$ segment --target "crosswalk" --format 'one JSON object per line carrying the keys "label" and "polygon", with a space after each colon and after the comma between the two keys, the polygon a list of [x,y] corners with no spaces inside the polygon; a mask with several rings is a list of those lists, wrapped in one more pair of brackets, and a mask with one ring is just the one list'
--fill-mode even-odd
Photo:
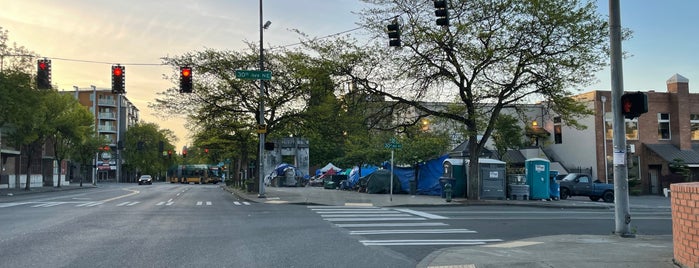
{"label": "crosswalk", "polygon": [[[167,201],[162,201],[154,203],[150,202],[133,201],[115,202],[93,201],[47,201],[25,202],[16,202],[0,203],[0,208],[5,208],[21,206],[27,206],[33,208],[48,208],[60,206],[68,206],[88,208],[90,207],[107,206],[112,205],[116,207],[132,207],[146,205],[165,206],[172,206],[178,204],[191,205],[203,207],[215,205],[212,201],[177,202],[171,199]],[[236,201],[232,203],[235,206],[250,206],[252,203],[245,201]]]}
{"label": "crosswalk", "polygon": [[[449,224],[444,222],[448,217],[405,208],[385,208],[370,206],[306,206],[318,214],[323,219],[340,228],[348,229],[351,236],[359,236],[358,241],[366,246],[433,246],[462,245],[481,245],[492,243],[502,242],[502,239],[471,239],[467,236],[478,233],[474,230],[449,227]],[[451,239],[439,239],[440,237],[446,235]],[[371,239],[372,237],[388,238],[390,239]],[[432,237],[426,240],[425,237]]]}

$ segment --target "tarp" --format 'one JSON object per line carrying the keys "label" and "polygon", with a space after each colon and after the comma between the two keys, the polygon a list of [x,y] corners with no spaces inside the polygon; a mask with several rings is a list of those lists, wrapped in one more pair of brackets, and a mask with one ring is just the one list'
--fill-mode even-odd
{"label": "tarp", "polygon": [[361,175],[360,173],[360,169],[357,165],[352,169],[348,177],[350,178],[348,180],[350,188],[352,188],[359,182],[360,178],[366,177],[367,176],[378,170],[378,166],[368,165],[363,165],[361,169]]}
{"label": "tarp", "polygon": [[[386,194],[390,192],[391,186],[391,171],[384,169],[379,169],[363,179],[366,180],[366,185],[367,193],[374,194]],[[393,193],[401,193],[401,186],[397,176],[393,175]]]}
{"label": "tarp", "polygon": [[[448,154],[435,159],[433,159],[423,163],[419,164],[419,174],[417,186],[417,194],[426,195],[441,195],[442,190],[438,180],[443,174],[443,161],[448,158]],[[402,188],[409,192],[410,186],[410,181],[415,179],[415,168],[411,167],[394,167],[393,172],[399,179]],[[390,164],[386,163],[385,168],[390,170]]]}

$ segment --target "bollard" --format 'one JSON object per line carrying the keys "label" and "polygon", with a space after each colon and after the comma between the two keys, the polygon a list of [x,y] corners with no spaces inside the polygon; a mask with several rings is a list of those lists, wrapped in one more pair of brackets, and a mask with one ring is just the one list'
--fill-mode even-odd
{"label": "bollard", "polygon": [[446,202],[451,202],[452,200],[452,185],[450,183],[446,183],[444,186],[445,195],[446,199]]}

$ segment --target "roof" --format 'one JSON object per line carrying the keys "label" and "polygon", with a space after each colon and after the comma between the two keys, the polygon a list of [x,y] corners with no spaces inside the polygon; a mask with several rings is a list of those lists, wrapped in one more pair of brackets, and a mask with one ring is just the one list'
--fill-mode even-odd
{"label": "roof", "polygon": [[524,164],[526,160],[526,158],[522,153],[520,150],[509,150],[507,151],[506,151],[502,158],[503,160],[507,162],[514,163]]}
{"label": "roof", "polygon": [[699,145],[693,145],[693,150],[681,150],[674,145],[670,144],[645,144],[647,148],[648,148],[666,161],[668,162],[672,162],[676,159],[681,159],[687,164],[699,164]]}
{"label": "roof", "polygon": [[685,77],[679,74],[675,74],[666,81],[667,84],[676,83],[689,83],[689,80]]}

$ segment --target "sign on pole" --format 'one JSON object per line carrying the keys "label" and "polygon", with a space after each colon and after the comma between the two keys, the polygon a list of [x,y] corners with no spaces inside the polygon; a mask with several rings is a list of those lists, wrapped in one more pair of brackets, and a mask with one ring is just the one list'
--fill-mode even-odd
{"label": "sign on pole", "polygon": [[271,80],[272,75],[271,71],[248,70],[235,70],[235,74],[236,78],[248,80]]}

